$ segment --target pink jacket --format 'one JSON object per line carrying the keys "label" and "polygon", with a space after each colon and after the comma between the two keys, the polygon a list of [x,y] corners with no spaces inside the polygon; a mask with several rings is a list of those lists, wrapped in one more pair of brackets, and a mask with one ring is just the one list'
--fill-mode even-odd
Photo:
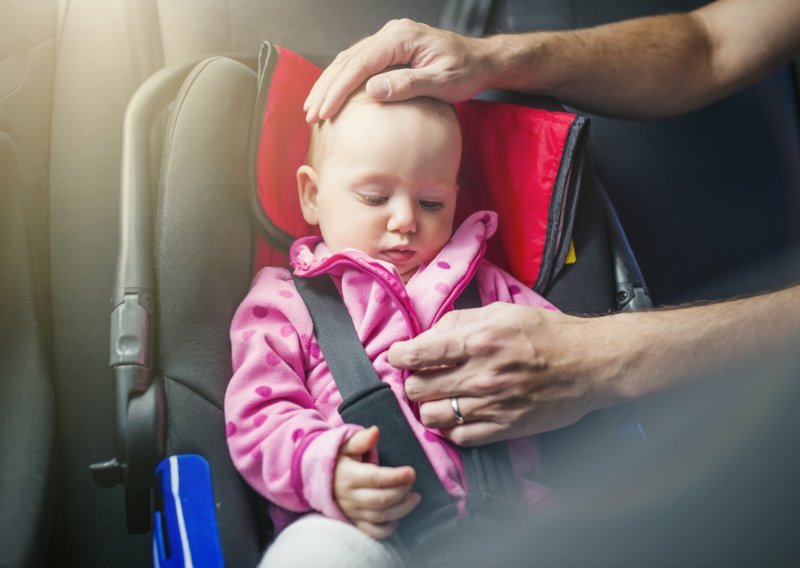
{"label": "pink jacket", "polygon": [[[225,409],[229,450],[235,466],[251,486],[271,502],[276,529],[281,530],[296,514],[315,510],[335,519],[347,520],[332,497],[333,474],[340,445],[362,427],[344,423],[337,410],[342,400],[314,337],[311,319],[293,284],[289,270],[267,266],[256,275],[251,290],[235,314],[231,329],[233,376],[226,392]],[[351,249],[332,255],[318,236],[299,239],[291,248],[290,259],[296,274],[301,277],[330,274],[340,291],[367,353],[381,379],[390,384],[408,420],[446,490],[455,498],[461,512],[465,510],[466,490],[460,458],[449,442],[420,423],[418,405],[407,400],[403,384],[408,373],[390,366],[386,355],[392,343],[411,338],[428,329],[452,308],[454,300],[476,273],[483,304],[499,301],[556,309],[507,273],[484,260],[485,242],[496,230],[497,214],[483,211],[470,215],[432,262],[422,266],[405,286],[393,266]],[[550,491],[529,479],[538,469],[538,456],[528,437],[509,441],[513,470],[520,483],[522,499],[532,507],[550,497]]]}

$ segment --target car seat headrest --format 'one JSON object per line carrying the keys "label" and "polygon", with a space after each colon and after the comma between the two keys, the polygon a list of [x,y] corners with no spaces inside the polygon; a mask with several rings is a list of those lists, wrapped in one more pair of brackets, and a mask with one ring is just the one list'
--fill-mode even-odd
{"label": "car seat headrest", "polygon": [[[581,169],[583,141],[588,119],[576,115],[505,103],[472,100],[455,105],[463,135],[463,153],[459,177],[460,191],[455,226],[470,213],[480,209],[491,209],[499,214],[498,234],[489,244],[486,258],[508,270],[523,282],[538,289],[545,287],[563,263],[567,253]],[[311,134],[301,105],[322,70],[290,50],[265,43],[261,51],[257,118],[253,138],[254,207],[259,226],[275,248],[286,251],[296,237],[312,234],[315,230],[303,220],[296,189],[295,171],[305,160]]]}

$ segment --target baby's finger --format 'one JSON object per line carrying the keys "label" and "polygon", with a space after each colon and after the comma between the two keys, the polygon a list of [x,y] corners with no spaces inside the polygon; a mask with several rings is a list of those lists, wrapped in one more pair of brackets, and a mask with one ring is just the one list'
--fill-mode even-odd
{"label": "baby's finger", "polygon": [[409,466],[395,467],[383,467],[368,463],[356,463],[349,475],[350,479],[349,486],[355,488],[363,488],[384,489],[410,487],[413,483],[415,478],[415,473],[413,468]]}
{"label": "baby's finger", "polygon": [[373,510],[386,509],[394,506],[404,501],[410,493],[411,485],[384,489],[366,488],[364,487],[354,488],[349,496],[349,500],[356,509],[363,510]]}
{"label": "baby's finger", "polygon": [[396,530],[398,526],[397,522],[392,523],[380,524],[371,523],[366,521],[357,521],[354,525],[369,536],[378,540],[382,540],[391,536]]}
{"label": "baby's finger", "polygon": [[[360,508],[353,514],[360,519],[375,523],[382,523],[398,521],[410,513],[413,509],[417,507],[421,501],[421,494],[412,492],[405,495],[399,502],[395,503],[390,506],[370,508]],[[373,498],[373,502],[379,502],[384,500],[380,497]]]}
{"label": "baby's finger", "polygon": [[367,453],[377,444],[379,437],[379,430],[375,425],[365,430],[359,431],[354,434],[343,443],[340,449],[340,454],[355,457],[359,457]]}

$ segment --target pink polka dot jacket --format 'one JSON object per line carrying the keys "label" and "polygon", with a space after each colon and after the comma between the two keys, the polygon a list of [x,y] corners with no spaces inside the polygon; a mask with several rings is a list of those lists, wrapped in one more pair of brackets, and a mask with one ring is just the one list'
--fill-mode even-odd
{"label": "pink polka dot jacket", "polygon": [[[231,329],[233,375],[225,396],[228,447],[234,464],[250,485],[270,502],[270,513],[278,531],[303,512],[316,511],[330,517],[348,521],[333,499],[332,482],[339,447],[361,427],[344,423],[336,408],[343,401],[315,340],[308,310],[296,291],[288,269],[267,266],[258,273],[247,296],[236,312]],[[419,269],[405,285],[394,266],[350,249],[333,255],[318,236],[298,239],[290,251],[290,262],[298,277],[330,274],[340,291],[367,353],[382,381],[389,383],[407,419],[447,491],[455,498],[461,512],[465,511],[466,491],[460,458],[449,442],[420,423],[418,405],[407,400],[403,385],[407,373],[390,366],[386,356],[391,345],[428,329],[452,308],[453,302],[475,274],[483,304],[498,301],[530,305],[550,309],[554,307],[507,273],[483,259],[487,239],[495,232],[497,222],[496,213],[483,211],[470,215],[434,259]],[[550,490],[530,480],[538,469],[538,457],[532,439],[522,438],[509,441],[513,469],[520,483],[522,499],[533,507],[550,499]],[[375,463],[377,456],[367,456]]]}

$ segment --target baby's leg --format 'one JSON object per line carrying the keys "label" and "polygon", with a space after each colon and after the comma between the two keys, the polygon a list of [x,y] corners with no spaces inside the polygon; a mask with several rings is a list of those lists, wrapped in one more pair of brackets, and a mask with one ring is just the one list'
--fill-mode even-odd
{"label": "baby's leg", "polygon": [[390,545],[371,538],[351,524],[346,523],[317,514],[310,514],[301,518],[282,531],[268,549],[258,568],[318,568],[322,567],[339,568],[403,568],[403,563]]}

